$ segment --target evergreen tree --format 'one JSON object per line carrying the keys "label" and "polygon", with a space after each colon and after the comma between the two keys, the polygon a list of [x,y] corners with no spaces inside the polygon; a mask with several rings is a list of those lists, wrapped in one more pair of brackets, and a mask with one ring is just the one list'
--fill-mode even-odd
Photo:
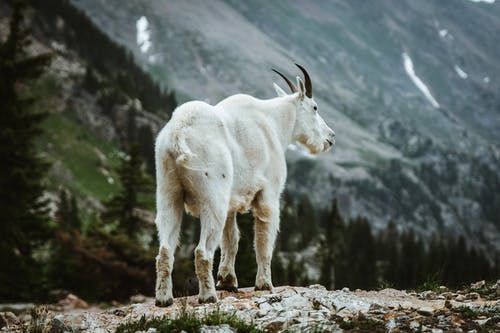
{"label": "evergreen tree", "polygon": [[151,192],[151,181],[144,173],[142,169],[142,161],[140,157],[138,146],[132,143],[128,146],[127,155],[122,161],[122,163],[118,170],[118,173],[121,186],[119,193],[106,203],[106,210],[102,215],[102,219],[107,222],[118,222],[118,226],[129,238],[134,239],[138,236],[138,232],[144,222],[142,218],[137,212],[141,209],[145,209],[144,203],[140,196]]}
{"label": "evergreen tree", "polygon": [[79,288],[80,284],[85,284],[89,281],[85,281],[86,276],[83,273],[81,259],[68,245],[69,241],[81,238],[80,232],[81,222],[75,197],[72,195],[69,196],[65,190],[60,190],[58,210],[55,215],[57,225],[54,231],[53,241],[51,245],[51,253],[48,265],[47,274],[49,286],[53,289],[65,289],[74,292],[82,291]]}
{"label": "evergreen tree", "polygon": [[153,150],[154,144],[154,137],[151,128],[145,125],[139,128],[137,141],[139,145],[141,154],[146,164],[146,170],[150,175],[154,176],[155,172],[155,163],[154,148]]}
{"label": "evergreen tree", "polygon": [[414,231],[410,229],[409,231],[404,233],[401,238],[402,245],[401,256],[401,287],[404,288],[412,287],[413,288],[421,284],[426,277],[422,274],[424,267],[424,251],[423,243],[415,237]]}
{"label": "evergreen tree", "polygon": [[383,263],[382,278],[382,283],[397,286],[399,283],[398,278],[400,266],[400,251],[398,247],[399,243],[399,235],[394,221],[391,220],[388,224],[386,229],[381,233],[377,252],[379,259],[381,259]]}
{"label": "evergreen tree", "polygon": [[272,264],[271,272],[272,270],[272,280],[274,284],[274,285],[278,286],[283,285],[286,283],[286,272],[282,258],[280,254],[275,250],[272,261],[271,266]]}
{"label": "evergreen tree", "polygon": [[308,196],[303,195],[298,203],[297,212],[297,230],[298,245],[297,243],[298,249],[303,249],[307,247],[309,243],[317,234],[316,218],[315,214],[315,210]]}
{"label": "evergreen tree", "polygon": [[337,205],[337,200],[335,199],[324,224],[324,231],[319,243],[318,256],[320,263],[320,283],[328,289],[332,290],[335,289],[335,278],[336,274],[335,270],[337,265],[341,269],[342,264],[341,255],[344,250],[344,237],[345,227]]}
{"label": "evergreen tree", "polygon": [[37,245],[46,240],[48,233],[48,222],[46,202],[41,199],[44,189],[42,181],[48,166],[35,152],[35,141],[41,133],[39,125],[45,114],[34,110],[34,97],[29,94],[30,83],[42,75],[51,58],[49,54],[33,55],[28,54],[27,47],[30,43],[30,30],[24,26],[23,6],[20,1],[14,1],[9,34],[6,40],[0,43],[0,156],[0,209],[2,217],[0,221],[0,265],[2,269],[0,275],[0,299],[7,300],[31,297],[35,290],[39,290],[40,272],[39,267],[32,257],[33,252]]}
{"label": "evergreen tree", "polygon": [[345,256],[347,264],[346,271],[346,276],[348,276],[349,286],[352,288],[360,288],[369,290],[376,285],[376,276],[375,261],[376,257],[375,250],[375,242],[371,232],[371,228],[368,222],[365,218],[359,217],[349,223],[346,233],[346,239],[347,243]]}

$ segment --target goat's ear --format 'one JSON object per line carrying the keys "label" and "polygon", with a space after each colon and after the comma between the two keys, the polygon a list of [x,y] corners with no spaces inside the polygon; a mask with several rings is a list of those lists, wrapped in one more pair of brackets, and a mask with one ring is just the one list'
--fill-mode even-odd
{"label": "goat's ear", "polygon": [[299,95],[299,99],[303,101],[306,91],[305,85],[301,78],[297,76],[297,84]]}
{"label": "goat's ear", "polygon": [[282,97],[287,95],[285,91],[275,83],[273,81],[273,86],[278,96],[278,97]]}

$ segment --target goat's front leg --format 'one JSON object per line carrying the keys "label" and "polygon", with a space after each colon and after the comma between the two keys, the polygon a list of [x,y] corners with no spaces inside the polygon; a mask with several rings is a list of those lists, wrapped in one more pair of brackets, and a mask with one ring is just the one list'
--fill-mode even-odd
{"label": "goat's front leg", "polygon": [[226,290],[234,292],[238,292],[238,283],[235,271],[235,259],[238,251],[239,233],[236,218],[236,213],[230,213],[227,218],[223,233],[221,247],[221,257],[217,277],[217,289]]}
{"label": "goat's front leg", "polygon": [[222,218],[213,212],[212,209],[205,209],[200,218],[201,227],[200,240],[198,245],[195,250],[195,269],[199,282],[199,303],[212,303],[217,301],[217,298],[214,281],[212,273],[214,253],[218,246],[219,246],[226,217],[225,214]]}
{"label": "goat's front leg", "polygon": [[255,290],[272,290],[273,287],[271,275],[271,263],[275,240],[279,227],[279,201],[277,200],[271,204],[268,204],[264,202],[260,202],[254,212],[255,220],[255,231],[254,244],[256,253],[257,265],[258,265],[255,286]]}

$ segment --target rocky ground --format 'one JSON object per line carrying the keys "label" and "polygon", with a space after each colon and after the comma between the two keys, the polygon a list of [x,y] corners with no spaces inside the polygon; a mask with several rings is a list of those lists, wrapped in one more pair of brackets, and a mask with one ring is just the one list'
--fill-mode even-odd
{"label": "rocky ground", "polygon": [[[215,304],[198,304],[196,296],[177,298],[172,306],[165,308],[156,307],[152,298],[136,296],[131,299],[132,305],[118,305],[105,309],[89,305],[75,296],[69,295],[57,304],[37,309],[28,314],[14,314],[16,308],[11,305],[10,311],[5,311],[6,305],[0,314],[0,327],[2,332],[114,332],[120,325],[138,321],[143,317],[148,318],[163,317],[174,318],[187,311],[200,317],[204,316],[215,311],[234,314],[238,318],[268,332],[299,332],[303,331],[326,332],[439,332],[500,332],[500,280],[493,284],[478,282],[463,290],[451,291],[444,287],[435,288],[435,291],[409,292],[392,289],[385,289],[378,291],[351,291],[346,288],[341,290],[329,291],[319,285],[312,285],[308,287],[277,287],[271,292],[256,292],[251,288],[243,288],[237,293],[219,292],[220,301]],[[201,332],[237,332],[227,325],[201,327]],[[156,332],[156,328],[149,328],[148,333]]]}

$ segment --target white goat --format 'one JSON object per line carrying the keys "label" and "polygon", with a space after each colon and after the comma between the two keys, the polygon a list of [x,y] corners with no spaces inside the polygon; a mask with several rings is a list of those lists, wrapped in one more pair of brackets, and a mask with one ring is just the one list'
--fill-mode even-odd
{"label": "white goat", "polygon": [[195,250],[195,268],[199,283],[199,302],[215,302],[217,298],[212,272],[214,251],[221,245],[221,259],[218,271],[218,288],[235,291],[238,286],[234,265],[238,247],[239,233],[236,222],[236,213],[252,212],[255,218],[255,236],[254,243],[258,267],[255,285],[255,290],[271,290],[271,259],[275,240],[279,227],[279,201],[286,179],[285,151],[291,142],[298,141],[307,147],[312,154],[328,150],[334,143],[334,133],[318,114],[317,105],[313,98],[311,81],[305,69],[298,65],[304,74],[305,83],[297,76],[297,88],[283,75],[275,70],[288,84],[293,93],[288,96],[277,84],[273,85],[279,97],[267,100],[261,100],[247,95],[239,94],[226,98],[215,106],[199,101],[188,102],[178,107],[173,114],[171,119],[160,132],[156,140],[157,219],[160,247],[156,262],[157,275],[156,288],[156,305],[167,306],[173,303],[171,276],[181,223],[183,208],[201,220],[201,231],[199,243]]}

